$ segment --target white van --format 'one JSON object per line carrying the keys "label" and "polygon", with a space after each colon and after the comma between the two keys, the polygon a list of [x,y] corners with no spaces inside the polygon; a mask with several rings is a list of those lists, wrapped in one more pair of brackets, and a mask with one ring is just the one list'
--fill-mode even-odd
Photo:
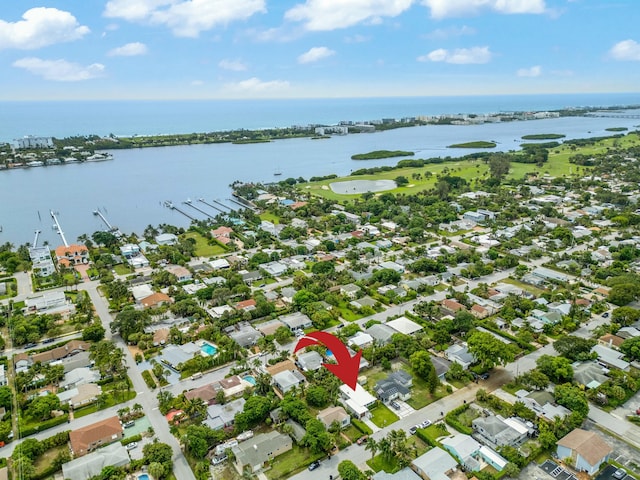
{"label": "white van", "polygon": [[195,380],[201,378],[203,376],[202,372],[198,372],[194,374],[190,377],[191,380]]}

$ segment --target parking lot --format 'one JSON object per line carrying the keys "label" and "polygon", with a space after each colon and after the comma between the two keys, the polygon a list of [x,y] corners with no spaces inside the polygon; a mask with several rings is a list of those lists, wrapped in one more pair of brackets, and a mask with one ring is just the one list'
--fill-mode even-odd
{"label": "parking lot", "polygon": [[614,466],[610,465],[605,468],[596,478],[596,480],[630,480],[634,480],[632,476],[626,475],[620,479],[616,479],[613,475],[618,469]]}

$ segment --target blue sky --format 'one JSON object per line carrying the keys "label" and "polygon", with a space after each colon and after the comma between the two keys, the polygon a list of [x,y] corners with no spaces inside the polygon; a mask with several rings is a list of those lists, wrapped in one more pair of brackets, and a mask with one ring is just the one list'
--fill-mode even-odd
{"label": "blue sky", "polygon": [[128,0],[42,1],[22,0],[0,2],[0,99],[147,99],[414,96],[614,92],[637,92],[640,81],[640,32],[637,27],[640,10],[639,0]]}

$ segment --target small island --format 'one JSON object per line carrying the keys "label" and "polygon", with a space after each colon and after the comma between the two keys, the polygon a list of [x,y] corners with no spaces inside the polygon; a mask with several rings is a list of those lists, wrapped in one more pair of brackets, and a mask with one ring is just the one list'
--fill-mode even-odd
{"label": "small island", "polygon": [[545,134],[533,134],[525,135],[521,137],[524,140],[553,140],[563,138],[567,136],[563,134],[547,133],[543,133]]}
{"label": "small island", "polygon": [[629,129],[626,127],[609,127],[611,128],[607,128],[604,130],[611,132],[621,132],[626,131]]}
{"label": "small island", "polygon": [[497,144],[495,142],[487,141],[474,141],[470,142],[449,145],[447,148],[495,148]]}
{"label": "small island", "polygon": [[355,154],[351,156],[351,159],[356,160],[368,160],[389,158],[393,157],[408,156],[412,156],[416,153],[409,151],[404,151],[398,150],[394,151],[386,150],[377,150],[371,152],[360,154]]}

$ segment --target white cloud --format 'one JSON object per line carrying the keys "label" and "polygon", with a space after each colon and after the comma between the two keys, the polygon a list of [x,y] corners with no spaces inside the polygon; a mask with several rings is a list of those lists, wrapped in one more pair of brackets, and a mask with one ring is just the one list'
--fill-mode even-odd
{"label": "white cloud", "polygon": [[239,60],[234,60],[222,59],[218,64],[219,67],[225,70],[236,71],[246,71],[248,67],[245,63]]}
{"label": "white cloud", "polygon": [[146,54],[148,51],[147,47],[144,43],[136,42],[132,42],[124,45],[113,49],[108,52],[108,56],[137,56]]}
{"label": "white cloud", "polygon": [[545,0],[422,0],[422,4],[430,9],[432,17],[438,19],[449,17],[469,16],[477,14],[484,10],[488,10],[503,14],[540,14],[545,13],[546,9]]}
{"label": "white cloud", "polygon": [[243,93],[257,93],[280,92],[289,89],[290,85],[288,81],[277,80],[269,81],[263,81],[256,77],[254,77],[235,83],[230,83],[226,85],[226,88],[233,91]]}
{"label": "white cloud", "polygon": [[609,54],[613,59],[623,61],[640,61],[640,44],[634,40],[629,39],[616,43],[610,50]]}
{"label": "white cloud", "polygon": [[489,62],[493,55],[488,46],[482,47],[474,47],[467,49],[465,48],[452,50],[440,49],[435,50],[426,55],[418,57],[417,60],[421,62],[431,61],[434,62],[444,62],[454,64],[484,64]]}
{"label": "white cloud", "polygon": [[362,43],[371,40],[371,38],[372,37],[359,34],[354,34],[356,35],[346,36],[343,40],[347,43]]}
{"label": "white cloud", "polygon": [[383,17],[397,17],[411,6],[414,0],[306,0],[305,4],[298,4],[286,12],[284,17],[288,20],[305,22],[305,29],[316,31],[325,31],[348,27],[362,22],[379,23]]}
{"label": "white cloud", "polygon": [[303,64],[312,63],[331,56],[335,54],[336,52],[328,48],[323,46],[324,47],[314,47],[298,57],[298,63]]}
{"label": "white cloud", "polygon": [[7,22],[0,19],[0,50],[10,48],[30,50],[54,44],[78,40],[91,31],[87,26],[81,26],[71,13],[53,8],[38,7],[27,10],[23,15],[22,20],[15,22]]}
{"label": "white cloud", "polygon": [[265,0],[119,0],[110,0],[105,7],[104,16],[111,18],[122,18],[126,20],[168,26],[176,36],[185,37],[197,37],[202,31],[206,31],[220,25],[224,25],[237,20],[245,20],[255,14],[266,11]]}
{"label": "white cloud", "polygon": [[516,74],[520,77],[537,77],[541,75],[542,71],[542,70],[541,66],[537,65],[529,68],[522,68],[517,70]]}
{"label": "white cloud", "polygon": [[452,27],[441,29],[437,29],[425,35],[426,38],[440,40],[449,38],[475,34],[476,30],[473,28],[465,25],[461,27]]}
{"label": "white cloud", "polygon": [[104,65],[97,63],[85,66],[75,63],[69,62],[63,59],[55,60],[45,60],[33,57],[27,57],[15,61],[12,65],[18,68],[22,68],[35,75],[40,76],[48,80],[67,82],[82,81],[103,76],[105,69]]}

